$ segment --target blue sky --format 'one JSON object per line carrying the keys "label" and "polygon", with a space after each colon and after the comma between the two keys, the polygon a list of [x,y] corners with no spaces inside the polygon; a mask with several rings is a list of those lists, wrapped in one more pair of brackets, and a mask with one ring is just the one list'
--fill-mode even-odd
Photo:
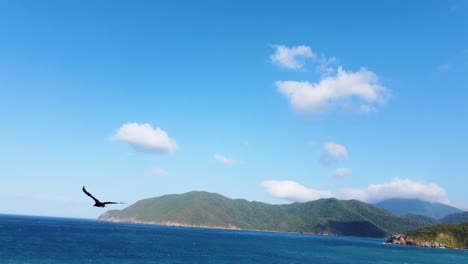
{"label": "blue sky", "polygon": [[420,198],[448,203],[468,210],[468,139],[468,6],[466,1],[311,1],[221,1],[137,1],[0,1],[0,177],[0,213],[11,213],[95,218],[105,210],[91,207],[92,201],[80,191],[83,185],[99,198],[133,203],[144,198],[196,190],[216,192],[229,197],[275,203],[284,203],[334,197],[372,202],[391,197]]}

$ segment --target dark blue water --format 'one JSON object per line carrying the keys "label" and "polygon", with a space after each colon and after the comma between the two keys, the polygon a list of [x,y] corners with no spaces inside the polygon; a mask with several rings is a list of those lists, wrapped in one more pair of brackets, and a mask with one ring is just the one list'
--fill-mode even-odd
{"label": "dark blue water", "polygon": [[0,263],[215,263],[219,264],[228,263],[387,263],[444,263],[468,263],[468,251],[408,247],[382,244],[383,239],[376,239],[345,237],[333,237],[280,233],[223,230],[113,223],[73,219],[19,216],[0,215]]}

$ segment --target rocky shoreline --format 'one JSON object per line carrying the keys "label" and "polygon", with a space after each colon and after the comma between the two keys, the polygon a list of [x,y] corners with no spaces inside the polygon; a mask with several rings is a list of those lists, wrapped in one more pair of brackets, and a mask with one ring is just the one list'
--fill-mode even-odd
{"label": "rocky shoreline", "polygon": [[[413,246],[427,247],[436,248],[448,248],[453,249],[468,250],[468,248],[459,248],[448,245],[440,242],[436,240],[429,241],[425,241],[418,239],[412,239],[408,234],[404,233],[395,234],[390,237],[386,242],[388,244],[404,245]],[[449,235],[441,234],[437,237],[444,239],[450,239]]]}
{"label": "rocky shoreline", "polygon": [[403,234],[395,234],[390,237],[385,243],[389,244],[404,245],[413,245],[420,246],[413,241],[407,238],[407,236],[404,232]]}

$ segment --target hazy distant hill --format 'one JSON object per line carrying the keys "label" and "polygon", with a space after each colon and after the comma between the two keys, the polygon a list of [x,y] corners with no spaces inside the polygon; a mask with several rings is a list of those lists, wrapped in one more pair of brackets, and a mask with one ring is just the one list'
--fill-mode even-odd
{"label": "hazy distant hill", "polygon": [[376,203],[375,206],[388,210],[388,211],[398,215],[404,215],[410,213],[431,217],[436,219],[440,219],[450,214],[463,212],[460,209],[440,203],[434,203],[417,199],[389,199]]}
{"label": "hazy distant hill", "polygon": [[449,224],[458,224],[467,223],[468,221],[468,211],[465,212],[452,214],[446,216],[440,220],[442,223]]}
{"label": "hazy distant hill", "polygon": [[426,216],[410,213],[409,213],[402,216],[401,217],[408,220],[409,221],[413,221],[424,226],[432,226],[440,224],[442,222],[434,218]]}
{"label": "hazy distant hill", "polygon": [[400,217],[369,204],[354,200],[321,199],[316,201],[283,205],[272,205],[239,199],[233,200],[218,194],[203,192],[191,192],[183,194],[176,194],[141,200],[122,210],[111,210],[102,215],[97,219],[108,221],[133,222],[174,225],[198,226],[260,230],[312,233],[375,237],[383,237],[391,233],[400,232],[427,226],[426,222]]}

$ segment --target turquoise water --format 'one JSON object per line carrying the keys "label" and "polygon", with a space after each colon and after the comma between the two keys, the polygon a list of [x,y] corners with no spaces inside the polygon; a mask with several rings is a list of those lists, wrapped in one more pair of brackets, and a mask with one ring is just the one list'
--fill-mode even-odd
{"label": "turquoise water", "polygon": [[219,264],[228,263],[387,263],[445,263],[468,263],[468,251],[397,246],[383,244],[384,239],[321,236],[281,233],[222,230],[176,227],[99,222],[91,220],[0,215],[0,263],[215,263]]}

